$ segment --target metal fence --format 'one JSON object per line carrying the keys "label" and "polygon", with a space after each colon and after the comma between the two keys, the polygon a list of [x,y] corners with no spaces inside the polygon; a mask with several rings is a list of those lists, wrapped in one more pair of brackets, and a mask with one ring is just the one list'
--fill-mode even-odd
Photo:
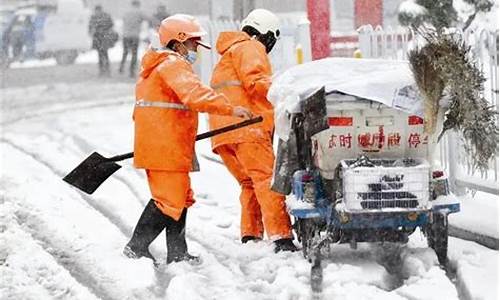
{"label": "metal fence", "polygon": [[[495,194],[499,194],[498,171],[498,156],[490,164],[490,169],[484,172],[479,172],[473,168],[471,157],[465,153],[462,140],[457,133],[449,132],[440,143],[439,155],[443,166],[450,176],[450,180],[456,191],[463,192],[464,188],[468,188]],[[358,30],[359,38],[359,48],[364,58],[378,58],[406,60],[408,50],[415,46],[416,40],[412,31],[401,28],[396,29],[390,28],[384,29],[378,25],[375,29],[370,25],[365,25]],[[499,111],[499,84],[498,79],[499,57],[499,31],[469,30],[460,33],[471,47],[473,57],[485,76],[484,93],[485,98]]]}
{"label": "metal fence", "polygon": [[358,29],[359,41],[359,48],[364,58],[377,58],[396,59],[403,60],[407,59],[407,54],[414,40],[414,35],[412,31],[400,28],[395,29],[391,27],[384,29],[380,26],[374,28],[370,25],[364,25]]}

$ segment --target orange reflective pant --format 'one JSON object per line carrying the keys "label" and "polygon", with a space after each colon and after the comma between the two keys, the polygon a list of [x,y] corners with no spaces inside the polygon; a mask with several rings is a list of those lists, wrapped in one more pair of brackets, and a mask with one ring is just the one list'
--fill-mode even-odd
{"label": "orange reflective pant", "polygon": [[190,178],[188,173],[184,172],[176,172],[156,170],[148,170],[147,168],[146,173],[151,193],[157,207],[165,214],[178,221],[185,207],[189,207],[194,204],[193,192],[190,185]]}
{"label": "orange reflective pant", "polygon": [[271,190],[271,182],[274,160],[274,155],[271,143],[241,143],[239,144],[230,144],[222,145],[216,148],[216,152],[220,155],[227,168],[240,184],[241,188],[240,200],[241,204],[241,236],[248,236],[263,237],[264,227],[269,238],[273,240],[292,237],[290,219],[285,207],[284,196]]}

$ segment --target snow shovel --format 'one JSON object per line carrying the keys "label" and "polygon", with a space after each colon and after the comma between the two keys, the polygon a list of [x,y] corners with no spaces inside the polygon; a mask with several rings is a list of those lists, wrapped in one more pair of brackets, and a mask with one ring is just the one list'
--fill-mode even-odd
{"label": "snow shovel", "polygon": [[[133,152],[114,156],[107,158],[96,152],[94,152],[63,178],[64,181],[88,194],[92,194],[103,182],[121,167],[116,162],[124,160],[133,157]],[[211,131],[202,134],[196,135],[196,141],[204,139],[230,131],[234,130],[257,123],[262,122],[263,118],[260,116]]]}

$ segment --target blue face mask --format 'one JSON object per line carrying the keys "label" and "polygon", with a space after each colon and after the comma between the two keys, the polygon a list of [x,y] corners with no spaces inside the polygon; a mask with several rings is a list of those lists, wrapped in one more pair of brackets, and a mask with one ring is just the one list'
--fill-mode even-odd
{"label": "blue face mask", "polygon": [[188,50],[188,52],[186,56],[185,57],[187,61],[191,64],[194,64],[197,59],[197,55],[198,56],[196,51]]}

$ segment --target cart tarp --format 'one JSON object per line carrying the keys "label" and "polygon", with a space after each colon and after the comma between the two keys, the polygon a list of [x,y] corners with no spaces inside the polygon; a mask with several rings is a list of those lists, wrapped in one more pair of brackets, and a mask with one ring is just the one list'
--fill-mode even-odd
{"label": "cart tarp", "polygon": [[275,108],[275,118],[276,132],[281,140],[287,141],[290,133],[290,121],[288,117],[290,113],[300,112],[300,102],[322,87],[325,87],[326,94],[338,92],[378,102],[419,116],[423,116],[422,104],[408,62],[404,61],[371,59],[327,58],[292,67],[284,72],[274,76],[273,83],[268,94],[268,98],[273,104]]}

